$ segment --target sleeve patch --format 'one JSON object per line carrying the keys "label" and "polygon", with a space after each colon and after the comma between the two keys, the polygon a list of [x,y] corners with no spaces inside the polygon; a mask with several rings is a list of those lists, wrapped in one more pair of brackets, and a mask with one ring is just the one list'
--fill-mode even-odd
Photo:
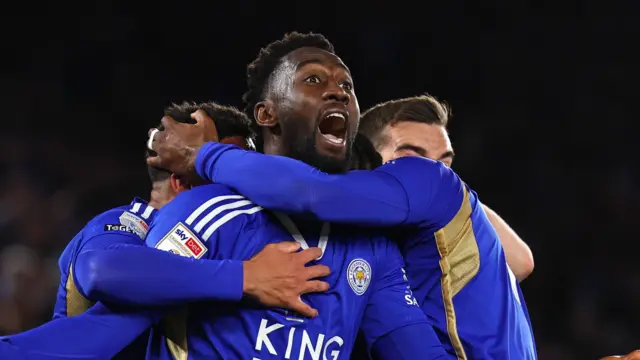
{"label": "sleeve patch", "polygon": [[104,227],[104,231],[122,231],[132,233],[137,235],[137,233],[132,229],[124,225],[118,224],[105,224]]}
{"label": "sleeve patch", "polygon": [[208,250],[200,240],[185,225],[180,222],[157,243],[156,247],[157,249],[170,252],[178,255],[200,259]]}
{"label": "sleeve patch", "polygon": [[123,212],[119,219],[121,224],[122,225],[129,228],[143,240],[145,239],[148,231],[148,226],[146,222],[139,217],[128,212]]}

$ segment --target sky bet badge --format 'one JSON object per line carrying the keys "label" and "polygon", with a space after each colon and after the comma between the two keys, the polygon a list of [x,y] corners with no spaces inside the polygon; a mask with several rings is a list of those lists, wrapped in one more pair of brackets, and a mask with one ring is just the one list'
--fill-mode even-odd
{"label": "sky bet badge", "polygon": [[204,244],[182,223],[178,223],[173,229],[164,236],[156,246],[157,249],[170,252],[178,255],[200,259],[208,250]]}

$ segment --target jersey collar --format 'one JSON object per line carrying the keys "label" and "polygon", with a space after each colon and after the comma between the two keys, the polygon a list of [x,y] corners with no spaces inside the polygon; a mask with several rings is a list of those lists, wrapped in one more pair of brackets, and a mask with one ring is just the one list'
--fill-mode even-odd
{"label": "jersey collar", "polygon": [[129,212],[133,213],[142,218],[145,222],[150,223],[156,215],[157,210],[150,206],[149,206],[147,202],[141,198],[135,197],[131,203],[130,206]]}

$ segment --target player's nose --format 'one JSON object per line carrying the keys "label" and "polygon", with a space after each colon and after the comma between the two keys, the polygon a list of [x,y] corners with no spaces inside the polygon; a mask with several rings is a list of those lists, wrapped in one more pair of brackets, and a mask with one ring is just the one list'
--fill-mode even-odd
{"label": "player's nose", "polygon": [[346,105],[348,104],[351,98],[349,93],[341,86],[337,84],[328,85],[326,90],[323,94],[323,100],[328,101],[340,102]]}

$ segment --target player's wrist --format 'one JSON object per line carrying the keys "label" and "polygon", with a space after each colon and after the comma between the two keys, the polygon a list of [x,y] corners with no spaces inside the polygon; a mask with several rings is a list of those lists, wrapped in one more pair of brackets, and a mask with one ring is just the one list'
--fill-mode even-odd
{"label": "player's wrist", "polygon": [[252,280],[251,274],[252,268],[250,259],[247,261],[243,261],[242,264],[243,269],[242,273],[243,291],[243,296],[252,296],[255,292],[256,288],[255,284]]}
{"label": "player's wrist", "polygon": [[195,154],[194,161],[194,170],[198,176],[206,181],[212,181],[213,175],[210,171],[213,163],[216,157],[215,146],[218,144],[214,142],[208,142],[200,146]]}

